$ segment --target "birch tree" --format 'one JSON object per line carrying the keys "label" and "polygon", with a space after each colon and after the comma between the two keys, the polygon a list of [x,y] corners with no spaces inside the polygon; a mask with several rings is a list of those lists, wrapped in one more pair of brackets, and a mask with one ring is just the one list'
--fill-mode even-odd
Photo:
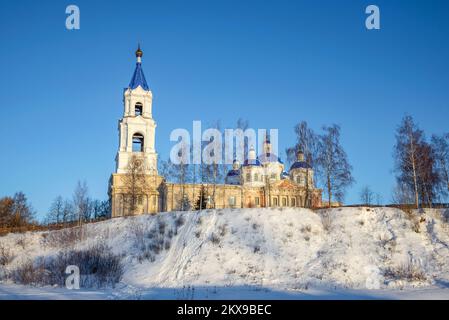
{"label": "birch tree", "polygon": [[432,207],[434,201],[437,196],[438,190],[440,188],[441,182],[440,177],[436,169],[436,165],[435,156],[431,146],[426,142],[422,142],[418,147],[419,166],[418,167],[418,189],[420,196],[421,202],[427,204],[428,207]]}
{"label": "birch tree", "polygon": [[353,184],[355,180],[352,176],[352,167],[349,163],[346,152],[344,150],[340,142],[340,127],[334,124],[334,125],[327,127],[328,126],[323,127],[324,133],[319,136],[318,145],[318,156],[316,162],[317,166],[320,168],[319,173],[325,187],[325,191],[328,198],[328,205],[330,208],[333,198],[341,202],[344,198],[346,188]]}
{"label": "birch tree", "polygon": [[400,185],[410,186],[414,195],[414,202],[415,208],[419,208],[420,203],[419,200],[419,196],[418,175],[420,163],[419,154],[419,146],[423,143],[424,139],[423,131],[418,128],[412,117],[407,115],[403,119],[396,132],[396,144],[394,149],[396,177]]}
{"label": "birch tree", "polygon": [[360,199],[363,205],[369,206],[373,203],[375,196],[374,192],[372,190],[369,186],[364,186],[366,187],[363,187],[360,193]]}
{"label": "birch tree", "polygon": [[440,136],[438,135],[433,135],[431,139],[431,144],[435,159],[436,169],[442,183],[442,192],[446,197],[449,193],[449,132]]}
{"label": "birch tree", "polygon": [[57,196],[52,203],[50,208],[47,214],[45,221],[47,224],[56,223],[58,224],[65,221],[63,220],[64,214],[64,206],[65,206],[63,197],[61,196]]}
{"label": "birch tree", "polygon": [[86,182],[81,183],[79,180],[73,194],[73,204],[74,210],[78,224],[80,227],[82,225],[85,219],[89,212],[89,205],[88,188]]}

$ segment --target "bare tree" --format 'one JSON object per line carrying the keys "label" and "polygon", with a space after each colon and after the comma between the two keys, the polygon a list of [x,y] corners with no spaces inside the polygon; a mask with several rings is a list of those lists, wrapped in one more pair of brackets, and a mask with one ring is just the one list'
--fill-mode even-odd
{"label": "bare tree", "polygon": [[139,204],[142,200],[143,195],[145,190],[145,168],[144,159],[133,154],[129,160],[126,171],[126,173],[123,177],[123,185],[125,190],[124,194],[125,206],[124,215],[131,215],[135,214]]}
{"label": "bare tree", "polygon": [[335,124],[329,127],[323,127],[324,133],[319,136],[317,165],[320,169],[319,172],[320,176],[324,183],[326,192],[328,197],[328,206],[331,207],[332,201],[335,197],[338,201],[342,201],[347,187],[354,183],[351,171],[353,167],[349,164],[346,153],[340,143],[340,127]]}
{"label": "bare tree", "polygon": [[[248,159],[249,143],[248,139],[245,137],[242,142],[240,140],[240,145],[236,145],[234,155],[234,159],[237,159],[237,150],[243,150],[243,160]],[[249,121],[241,118],[240,117],[237,121],[236,128],[242,130],[244,133],[249,127]],[[266,192],[267,194],[265,195],[266,201],[266,206],[268,206],[270,197],[270,190],[269,181],[267,177],[265,175],[266,187]],[[240,207],[243,208],[243,188],[241,188],[240,197]]]}
{"label": "bare tree", "polygon": [[11,197],[4,197],[0,199],[0,227],[7,228],[5,227],[10,227],[13,209],[14,203],[14,199]]}
{"label": "bare tree", "polygon": [[73,203],[72,202],[72,201],[66,199],[65,201],[64,199],[63,218],[63,222],[65,222],[76,221],[77,219]]}
{"label": "bare tree", "polygon": [[381,194],[380,193],[376,193],[375,198],[376,196],[376,204],[379,206],[383,204],[383,198]]}
{"label": "bare tree", "polygon": [[420,143],[421,145],[424,139],[422,130],[420,130],[414,122],[412,117],[407,115],[403,119],[396,133],[395,157],[397,177],[398,181],[411,187],[414,193],[414,204],[417,209],[419,206],[419,189],[418,184],[419,156],[418,151]]}
{"label": "bare tree", "polygon": [[[208,171],[211,175],[211,179],[213,186],[212,197],[211,197],[213,208],[216,208],[216,186],[220,183],[222,176],[221,167],[222,169],[223,162],[219,163],[215,160],[215,154],[210,155],[214,158],[214,160],[210,167]],[[220,121],[216,121],[211,127],[220,131],[221,127]],[[222,144],[218,144],[217,147],[219,147],[223,148],[224,145],[223,142]],[[223,155],[223,149],[221,151]],[[215,152],[215,148],[214,151],[212,152]]]}
{"label": "bare tree", "polygon": [[393,189],[391,201],[395,204],[400,205],[405,205],[409,204],[414,203],[415,198],[414,197],[414,193],[412,189],[409,185],[406,184],[399,181],[397,181],[397,182]]}
{"label": "bare tree", "polygon": [[369,186],[364,186],[366,187],[363,187],[360,193],[360,199],[363,205],[370,206],[374,200],[375,196],[375,194]]}
{"label": "bare tree", "polygon": [[111,205],[109,200],[103,200],[105,201],[97,200],[92,200],[90,205],[91,213],[90,215],[92,219],[97,220],[105,218],[109,216],[110,215]]}
{"label": "bare tree", "polygon": [[16,192],[13,197],[5,197],[0,199],[0,226],[2,227],[13,228],[26,226],[32,224],[34,217],[35,213],[31,205],[28,201],[24,193],[20,192]]}
{"label": "bare tree", "polygon": [[[192,198],[193,206],[195,206],[196,197],[195,190],[196,189],[195,186],[197,182],[198,176],[198,164],[192,163],[190,166],[190,174],[192,185],[193,183],[192,190]],[[195,157],[193,154],[196,150],[192,147],[194,146],[192,144],[190,147],[190,152],[192,156],[192,158]]]}
{"label": "bare tree", "polygon": [[[202,148],[202,153],[209,152],[208,156],[212,159],[212,163],[206,163],[202,160],[201,171],[201,176],[203,182],[207,183],[207,189],[206,191],[209,197],[208,204],[215,208],[216,206],[216,186],[220,183],[221,179],[221,172],[220,168],[221,164],[217,160],[217,156],[218,148],[223,146],[215,140],[216,136],[211,136],[208,141],[203,141]],[[210,125],[210,128],[220,131],[220,121],[216,121]],[[208,146],[213,146],[213,148],[207,150]],[[208,189],[212,185],[212,192]],[[222,152],[221,148],[219,152]]]}
{"label": "bare tree", "polygon": [[195,204],[195,210],[202,210],[207,208],[207,200],[208,198],[207,193],[204,186],[202,185],[201,187],[199,196]]}
{"label": "bare tree", "polygon": [[435,155],[431,147],[428,143],[424,142],[418,146],[419,163],[418,170],[418,190],[420,195],[421,203],[425,203],[432,208],[434,200],[437,196],[437,191],[441,184],[440,176],[437,171],[436,166]]}
{"label": "bare tree", "polygon": [[63,221],[64,213],[64,201],[62,197],[63,196],[57,196],[54,200],[47,214],[45,221],[47,224],[56,223],[58,224],[65,221]]}
{"label": "bare tree", "polygon": [[190,203],[187,195],[185,191],[185,186],[188,181],[190,177],[190,170],[189,160],[186,156],[188,145],[183,144],[180,150],[180,154],[178,154],[181,160],[180,164],[172,165],[173,175],[181,186],[181,193],[178,205],[179,210],[185,211],[190,209]]}
{"label": "bare tree", "polygon": [[[286,149],[287,159],[290,164],[296,161],[296,156],[299,151],[304,153],[306,163],[315,170],[315,174],[319,176],[319,167],[314,165],[317,160],[318,156],[319,136],[309,127],[306,121],[302,121],[295,126],[296,142],[295,146]],[[313,194],[312,196],[313,191],[310,184],[311,184],[309,173],[309,170],[307,170],[306,179],[306,198],[305,200],[306,206],[310,206],[312,202]]]}
{"label": "bare tree", "polygon": [[75,189],[73,196],[73,205],[76,218],[80,227],[86,219],[86,218],[89,214],[89,202],[90,202],[88,194],[88,188],[86,182],[81,183],[79,180]]}
{"label": "bare tree", "polygon": [[309,127],[306,121],[302,121],[296,125],[294,129],[296,136],[296,142],[295,146],[286,149],[287,158],[290,163],[293,163],[296,159],[296,155],[299,150],[303,152],[305,157],[305,161],[313,168],[316,160],[318,156],[318,146],[319,138],[317,134]]}
{"label": "bare tree", "polygon": [[442,190],[443,195],[447,196],[449,193],[449,133],[439,136],[434,134],[431,139],[431,144],[434,155],[436,170],[440,178]]}

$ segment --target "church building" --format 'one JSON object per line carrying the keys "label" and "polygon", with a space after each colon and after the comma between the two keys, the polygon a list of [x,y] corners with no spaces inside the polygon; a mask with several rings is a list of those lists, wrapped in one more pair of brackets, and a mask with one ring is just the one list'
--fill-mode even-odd
{"label": "church building", "polygon": [[139,47],[136,53],[136,67],[130,83],[123,93],[123,117],[118,121],[119,146],[116,158],[116,171],[111,176],[109,190],[112,206],[112,217],[146,213],[155,213],[185,209],[183,203],[196,204],[202,192],[207,195],[206,208],[246,208],[269,207],[321,207],[322,190],[315,188],[313,170],[305,160],[302,152],[298,151],[296,160],[287,172],[281,159],[273,153],[269,136],[264,141],[262,154],[258,155],[252,145],[243,164],[234,161],[232,168],[227,174],[223,184],[178,184],[170,182],[158,174],[158,156],[155,149],[155,138],[156,124],[152,115],[152,93],[145,78],[142,67],[143,52]]}

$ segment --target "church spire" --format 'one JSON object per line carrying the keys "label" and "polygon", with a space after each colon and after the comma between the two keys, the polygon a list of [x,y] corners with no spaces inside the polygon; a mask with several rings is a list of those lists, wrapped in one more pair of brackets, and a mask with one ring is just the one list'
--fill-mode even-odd
{"label": "church spire", "polygon": [[139,86],[141,86],[143,90],[149,91],[149,87],[147,83],[143,72],[142,66],[142,60],[143,52],[140,47],[140,44],[139,44],[135,54],[137,59],[136,68],[134,72],[133,76],[129,85],[129,88],[134,90],[135,89]]}

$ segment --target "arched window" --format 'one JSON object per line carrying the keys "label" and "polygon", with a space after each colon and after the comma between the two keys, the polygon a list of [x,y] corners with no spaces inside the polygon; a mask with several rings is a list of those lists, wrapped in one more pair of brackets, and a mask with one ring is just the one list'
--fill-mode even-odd
{"label": "arched window", "polygon": [[251,181],[251,175],[252,174],[248,173],[246,175],[246,181],[249,182]]}
{"label": "arched window", "polygon": [[133,135],[132,144],[133,142],[132,148],[133,152],[143,152],[144,150],[144,138],[142,134],[138,133],[137,133]]}
{"label": "arched window", "polygon": [[292,207],[296,207],[296,199],[295,198],[291,198],[291,205]]}
{"label": "arched window", "polygon": [[142,103],[139,102],[135,104],[135,116],[141,116],[143,113],[143,107]]}
{"label": "arched window", "polygon": [[255,182],[259,181],[259,177],[257,173],[255,173],[254,176],[254,181],[257,181]]}
{"label": "arched window", "polygon": [[287,205],[287,199],[288,198],[284,197],[282,199],[282,206],[286,207]]}

